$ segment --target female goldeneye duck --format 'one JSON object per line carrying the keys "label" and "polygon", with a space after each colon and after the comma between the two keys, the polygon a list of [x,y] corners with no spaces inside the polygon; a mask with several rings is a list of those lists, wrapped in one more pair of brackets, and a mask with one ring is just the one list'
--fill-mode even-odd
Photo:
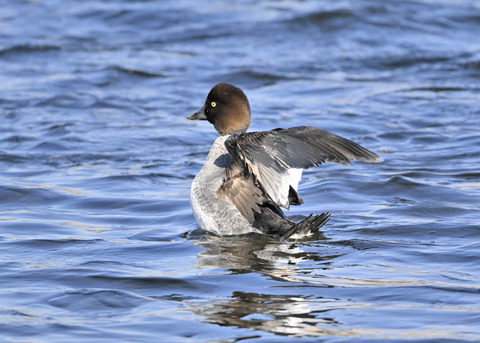
{"label": "female goldeneye duck", "polygon": [[191,201],[195,217],[202,229],[221,235],[235,235],[256,232],[280,239],[305,236],[313,233],[322,227],[330,218],[330,214],[311,215],[298,223],[293,222],[284,215],[281,207],[289,209],[290,205],[299,205],[304,202],[298,193],[298,185],[303,169],[314,167],[326,162],[332,162],[350,165],[350,160],[359,160],[367,162],[381,162],[380,156],[347,139],[315,127],[306,126],[258,132],[246,132],[251,123],[251,114],[249,102],[244,92],[239,88],[227,83],[219,83],[211,89],[202,108],[187,118],[193,120],[207,120],[213,125],[220,135],[213,144],[202,169],[193,181],[191,189]]}

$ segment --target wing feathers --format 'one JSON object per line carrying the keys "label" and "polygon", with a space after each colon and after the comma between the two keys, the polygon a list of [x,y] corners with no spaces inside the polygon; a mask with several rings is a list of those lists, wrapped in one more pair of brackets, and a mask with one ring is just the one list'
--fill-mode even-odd
{"label": "wing feathers", "polygon": [[226,140],[225,144],[231,158],[231,165],[226,175],[225,181],[218,192],[219,196],[232,202],[251,223],[254,219],[254,211],[260,213],[259,205],[271,201],[278,205],[289,208],[291,200],[296,199],[293,195],[297,194],[299,198],[291,204],[301,203],[301,199],[297,192],[298,183],[302,170],[319,165],[328,161],[347,165],[351,164],[350,160],[360,160],[368,162],[377,162],[381,161],[380,157],[374,153],[349,140],[329,132],[313,127],[304,126],[285,129],[277,129],[269,131],[233,134]]}
{"label": "wing feathers", "polygon": [[235,176],[225,181],[217,192],[217,194],[220,198],[228,201],[235,205],[235,206],[250,223],[253,223],[254,219],[254,212],[261,213],[260,206],[265,200],[262,195],[262,190],[254,184],[252,177]]}

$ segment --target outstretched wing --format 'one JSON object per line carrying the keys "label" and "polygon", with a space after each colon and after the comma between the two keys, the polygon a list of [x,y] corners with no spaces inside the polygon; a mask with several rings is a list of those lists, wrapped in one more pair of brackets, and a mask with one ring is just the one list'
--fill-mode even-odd
{"label": "outstretched wing", "polygon": [[[288,208],[297,195],[301,202],[301,199],[297,192],[298,181],[301,174],[294,171],[317,166],[326,162],[332,162],[350,165],[350,160],[359,160],[369,162],[381,162],[380,157],[374,153],[349,140],[329,132],[313,127],[306,126],[268,131],[235,134],[228,138],[225,143],[231,159],[231,165],[226,175],[225,183],[219,191],[224,197],[229,199],[242,213],[248,220],[253,219],[253,210],[259,211],[258,206],[262,201],[269,200],[280,206]],[[234,197],[231,193],[234,188],[243,190],[242,196]],[[229,181],[233,184],[228,186]],[[252,198],[248,199],[251,194]]]}

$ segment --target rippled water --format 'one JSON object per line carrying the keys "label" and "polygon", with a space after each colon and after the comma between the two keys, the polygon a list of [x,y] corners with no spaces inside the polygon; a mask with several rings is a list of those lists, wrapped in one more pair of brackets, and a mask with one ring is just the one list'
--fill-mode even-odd
{"label": "rippled water", "polygon": [[[384,341],[447,342],[480,340],[480,39],[480,5],[473,1],[261,1],[99,1],[1,1],[0,26],[0,341],[5,342],[127,341],[132,342],[299,342],[361,342]],[[285,243],[259,238],[212,237],[198,230],[189,205],[189,190],[192,179],[200,169],[216,133],[210,125],[186,121],[186,117],[201,106],[210,87],[224,80],[245,89],[254,112],[253,130],[311,124],[352,139],[383,156],[382,165],[356,163],[350,168],[330,164],[306,171],[299,190],[306,203],[289,211],[296,220],[313,212],[329,211],[334,215],[321,234],[310,241]]]}

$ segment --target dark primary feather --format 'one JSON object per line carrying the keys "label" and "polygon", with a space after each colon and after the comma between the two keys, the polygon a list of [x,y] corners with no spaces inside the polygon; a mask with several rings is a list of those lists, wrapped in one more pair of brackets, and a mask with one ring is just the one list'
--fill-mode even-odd
{"label": "dark primary feather", "polygon": [[252,226],[258,229],[265,234],[276,238],[285,239],[289,239],[292,235],[305,236],[310,235],[323,226],[330,218],[330,213],[323,213],[320,215],[315,215],[311,214],[303,220],[298,223],[293,222],[285,216],[279,207],[273,204],[269,204],[261,207],[261,212],[255,215],[255,220],[252,224]]}
{"label": "dark primary feather", "polygon": [[280,237],[282,239],[287,239],[294,235],[305,236],[313,233],[317,230],[321,228],[327,222],[328,222],[331,216],[329,212],[319,215],[315,215],[311,214],[306,218],[302,221],[295,225],[285,232],[284,231]]}

